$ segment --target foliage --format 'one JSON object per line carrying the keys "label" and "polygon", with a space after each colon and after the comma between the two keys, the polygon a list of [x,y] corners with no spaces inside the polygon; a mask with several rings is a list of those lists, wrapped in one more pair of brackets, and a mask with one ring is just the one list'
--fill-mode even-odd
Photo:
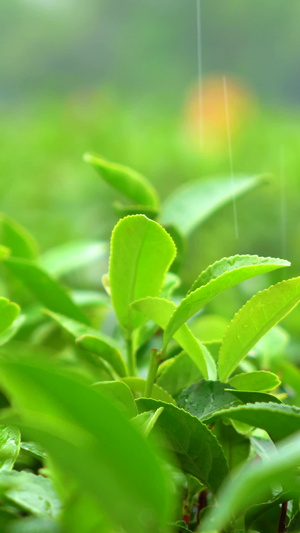
{"label": "foliage", "polygon": [[[227,177],[210,183],[198,182],[175,192],[163,203],[145,177],[128,168],[88,155],[86,159],[106,181],[124,195],[124,204],[116,206],[120,217],[111,235],[109,258],[107,243],[90,241],[66,245],[39,255],[35,239],[16,222],[3,215],[0,257],[6,292],[15,302],[3,297],[0,301],[0,394],[1,408],[0,453],[1,531],[9,533],[22,531],[91,533],[95,531],[140,533],[192,531],[221,532],[255,531],[269,513],[277,519],[272,531],[291,525],[292,532],[299,521],[300,411],[300,372],[288,357],[286,335],[277,325],[300,302],[300,277],[276,283],[253,295],[227,324],[222,316],[210,315],[207,309],[212,300],[244,282],[290,265],[286,260],[245,254],[221,259],[202,271],[186,293],[180,289],[180,273],[190,232],[223,205],[261,183],[261,178],[241,177],[233,191]],[[108,273],[103,279],[104,290],[74,291],[69,274],[105,257]]]}

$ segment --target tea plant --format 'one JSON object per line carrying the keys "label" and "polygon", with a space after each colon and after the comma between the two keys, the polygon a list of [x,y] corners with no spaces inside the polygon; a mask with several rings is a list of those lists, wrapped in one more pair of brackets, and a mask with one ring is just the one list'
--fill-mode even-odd
{"label": "tea plant", "polygon": [[245,281],[290,265],[287,260],[249,255],[237,255],[221,259],[201,272],[185,295],[180,295],[179,269],[184,258],[185,240],[194,228],[225,203],[261,183],[263,178],[237,178],[234,192],[230,179],[195,182],[174,193],[161,207],[157,194],[145,178],[129,169],[89,155],[85,158],[111,184],[133,202],[115,207],[121,216],[112,233],[107,274],[102,278],[106,293],[94,290],[66,290],[59,277],[66,281],[70,272],[106,255],[109,251],[106,243],[74,243],[40,255],[34,239],[14,221],[2,216],[2,245],[0,249],[5,297],[0,299],[0,342],[2,346],[0,363],[1,405],[0,447],[1,532],[128,532],[132,533],[183,532],[299,531],[300,399],[300,372],[287,356],[288,333],[276,325],[300,302],[300,277],[281,281],[253,295],[227,324],[225,318],[207,313],[207,305],[216,297]]}

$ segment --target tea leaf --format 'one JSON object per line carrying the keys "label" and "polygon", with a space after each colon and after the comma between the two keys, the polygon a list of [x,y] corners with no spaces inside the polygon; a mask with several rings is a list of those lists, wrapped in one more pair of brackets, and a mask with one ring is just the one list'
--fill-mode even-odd
{"label": "tea leaf", "polygon": [[271,372],[261,370],[252,372],[238,374],[232,377],[228,382],[231,386],[235,388],[240,390],[263,391],[269,391],[278,387],[281,383],[277,375]]}
{"label": "tea leaf", "polygon": [[43,268],[54,276],[58,277],[73,271],[91,263],[99,258],[108,256],[108,244],[105,242],[74,242],[70,243],[64,244],[45,252],[41,255],[39,262]]}
{"label": "tea leaf", "polygon": [[59,514],[61,506],[60,502],[53,488],[51,480],[48,479],[40,475],[35,475],[29,472],[23,471],[19,472],[15,470],[11,472],[0,472],[0,486],[4,488],[6,486],[5,496],[24,510],[39,516],[44,516],[57,517]]}
{"label": "tea leaf", "polygon": [[214,433],[223,450],[229,466],[230,470],[234,469],[240,464],[244,462],[248,459],[250,451],[250,443],[249,439],[240,434],[230,425],[226,425],[222,422],[218,422],[214,427]]}
{"label": "tea leaf", "polygon": [[281,282],[253,296],[237,313],[231,322],[224,336],[219,355],[218,364],[219,377],[221,381],[226,381],[231,374],[240,362],[263,335],[281,320],[299,303],[300,297],[300,277]]}
{"label": "tea leaf", "polygon": [[191,292],[183,299],[173,315],[165,331],[164,341],[165,347],[178,328],[202,308],[217,295],[226,290],[248,279],[284,266],[288,266],[289,262],[279,259],[245,255],[237,256],[226,258],[216,262],[200,275],[192,287]]}
{"label": "tea leaf", "polygon": [[57,313],[53,313],[49,311],[44,311],[44,313],[54,320],[58,324],[75,338],[78,345],[82,348],[97,354],[103,359],[108,362],[121,377],[126,376],[128,373],[121,351],[121,347],[117,341],[101,332],[94,329],[93,328]]}
{"label": "tea leaf", "polygon": [[[145,315],[150,320],[152,320],[156,323],[163,329],[166,327],[176,307],[174,303],[168,300],[161,298],[153,298],[149,297],[137,301],[132,304],[132,307]],[[188,326],[185,324],[180,327],[174,336],[175,339],[191,358],[201,371],[201,372],[204,377],[208,377],[206,355],[199,341],[194,336]]]}
{"label": "tea leaf", "polygon": [[158,431],[163,433],[166,438],[165,444],[170,451],[176,454],[178,460],[183,471],[194,476],[198,479],[214,493],[218,490],[228,473],[228,468],[226,460],[221,447],[215,437],[205,425],[198,419],[192,416],[187,412],[172,405],[150,399],[141,398],[136,401],[139,412],[158,409],[160,407],[164,407],[153,429],[154,432]]}
{"label": "tea leaf", "polygon": [[265,176],[246,177],[236,176],[234,186],[231,178],[221,178],[205,180],[196,180],[186,184],[176,190],[164,203],[162,207],[162,224],[173,224],[179,227],[184,234],[189,235],[194,229],[225,204],[232,201],[233,196],[236,198],[257,187],[265,183]]}
{"label": "tea leaf", "polygon": [[178,406],[184,409],[194,416],[200,419],[210,418],[213,413],[225,408],[238,404],[239,402],[236,397],[232,394],[230,390],[226,390],[228,385],[215,381],[208,381],[202,380],[191,385],[180,393],[177,399]]}
{"label": "tea leaf", "polygon": [[111,402],[100,393],[73,376],[65,374],[49,365],[21,359],[18,361],[4,360],[0,362],[2,384],[22,415],[22,427],[26,428],[26,433],[43,445],[54,463],[76,486],[80,485],[80,493],[85,494],[98,503],[99,512],[107,514],[117,526],[121,526],[127,533],[150,533],[160,530],[169,518],[169,493],[167,489],[166,475],[156,454],[150,445]]}
{"label": "tea leaf", "polygon": [[296,474],[300,463],[300,438],[298,434],[292,439],[282,442],[278,450],[276,450],[266,459],[253,464],[253,463],[237,471],[232,479],[227,481],[221,490],[219,495],[218,506],[211,508],[205,517],[200,528],[200,532],[213,533],[219,533],[224,530],[234,515],[238,516],[241,511],[245,510],[255,503],[260,501],[269,494],[274,485],[280,485],[284,484],[287,490],[295,490],[299,491],[299,481]]}
{"label": "tea leaf", "polygon": [[158,370],[158,375],[156,381],[156,383],[167,391],[173,396],[177,395],[182,389],[186,388],[197,380],[201,380],[202,374],[199,368],[185,352],[181,352],[181,353],[167,360],[161,364]]}
{"label": "tea leaf", "polygon": [[137,409],[134,400],[134,398],[129,386],[123,381],[114,381],[106,382],[101,382],[93,383],[93,387],[109,400],[115,405],[119,407],[124,413],[131,418],[137,415]]}
{"label": "tea leaf", "polygon": [[175,256],[176,252],[175,246],[170,236],[160,225],[142,215],[133,215],[120,220],[115,227],[112,235],[109,274],[110,287],[113,306],[118,319],[124,328],[131,331],[143,323],[144,317],[131,309],[130,304],[134,301],[147,296],[158,296],[162,288],[167,271]]}
{"label": "tea leaf", "polygon": [[20,310],[19,306],[15,303],[10,302],[7,298],[0,298],[0,335],[7,332],[5,331],[12,325],[18,316],[19,316]]}
{"label": "tea leaf", "polygon": [[19,278],[22,282],[35,296],[41,303],[49,309],[54,312],[60,313],[70,318],[86,324],[88,324],[88,320],[79,307],[72,301],[70,297],[60,284],[45,271],[35,263],[24,259],[9,258],[3,261],[5,265],[15,276]]}
{"label": "tea leaf", "polygon": [[214,420],[221,419],[233,419],[249,425],[263,429],[267,432],[274,441],[283,439],[300,430],[300,408],[282,404],[261,402],[261,403],[249,404],[226,408],[216,412],[206,418],[206,421],[210,423]]}
{"label": "tea leaf", "polygon": [[125,166],[107,161],[99,156],[88,153],[84,154],[84,160],[88,163],[92,165],[102,178],[110,185],[116,189],[138,205],[147,206],[157,208],[159,204],[157,193],[150,183],[146,179],[146,178],[137,172]]}
{"label": "tea leaf", "polygon": [[[145,392],[146,384],[146,380],[142,378],[136,377],[126,377],[122,379],[125,384],[129,386],[133,393],[135,397],[144,396]],[[168,403],[175,404],[176,402],[168,392],[161,387],[154,383],[151,395],[153,399],[159,400]]]}
{"label": "tea leaf", "polygon": [[2,346],[8,342],[15,336],[19,329],[23,324],[25,320],[25,315],[19,315],[14,321],[4,332],[0,333],[0,346]]}
{"label": "tea leaf", "polygon": [[17,257],[25,259],[34,260],[38,257],[38,246],[35,240],[29,232],[15,221],[6,216],[2,214],[0,217],[0,228],[1,240],[2,244],[10,250],[10,255],[13,257]]}
{"label": "tea leaf", "polygon": [[19,454],[20,448],[20,432],[18,428],[14,426],[0,426],[0,471],[8,470],[12,470],[15,462]]}
{"label": "tea leaf", "polygon": [[281,404],[282,403],[280,399],[275,396],[271,394],[259,391],[243,390],[230,389],[232,388],[225,390],[229,391],[240,400],[244,403],[270,402],[275,402],[273,403]]}

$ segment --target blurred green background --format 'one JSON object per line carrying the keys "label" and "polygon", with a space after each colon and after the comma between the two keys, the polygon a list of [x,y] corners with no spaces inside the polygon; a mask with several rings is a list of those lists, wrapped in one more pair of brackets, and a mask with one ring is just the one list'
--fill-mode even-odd
{"label": "blurred green background", "polygon": [[234,172],[252,175],[266,172],[272,175],[270,184],[237,201],[239,239],[235,236],[232,204],[226,207],[194,234],[190,243],[184,278],[187,284],[209,263],[225,255],[248,253],[286,257],[292,261],[292,269],[286,275],[299,274],[300,260],[299,246],[300,94],[299,32],[300,0],[242,0],[201,0],[201,38],[203,118],[203,149],[199,141],[199,117],[197,41],[197,0],[84,0],[2,0],[0,23],[1,56],[0,63],[1,210],[26,226],[37,237],[42,250],[71,239],[107,239],[117,219],[110,206],[115,195],[81,159],[84,151],[94,151],[111,160],[129,165],[144,174],[155,184],[163,198],[182,182],[215,174],[229,175],[230,171],[223,85],[223,75],[227,81]]}

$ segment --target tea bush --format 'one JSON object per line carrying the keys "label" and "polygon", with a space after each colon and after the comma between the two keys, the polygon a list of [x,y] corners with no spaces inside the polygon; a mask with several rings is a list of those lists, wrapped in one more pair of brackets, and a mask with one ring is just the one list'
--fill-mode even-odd
{"label": "tea bush", "polygon": [[[1,219],[1,257],[4,295],[0,300],[0,363],[1,405],[0,448],[1,532],[126,532],[130,533],[183,532],[299,531],[300,399],[300,372],[286,354],[290,336],[278,324],[300,301],[300,277],[281,281],[253,295],[229,322],[224,317],[207,313],[207,306],[211,300],[247,280],[289,266],[287,260],[253,255],[237,255],[219,260],[202,271],[185,295],[180,292],[180,269],[185,257],[186,241],[193,230],[226,203],[261,184],[264,177],[236,177],[235,182],[228,178],[192,182],[176,191],[162,204],[151,184],[140,173],[87,153],[85,158],[109,184],[123,194],[125,201],[114,206],[120,218],[111,235],[110,248],[106,242],[80,242],[70,243],[41,254],[33,237],[16,222],[3,215]],[[103,276],[104,291],[65,287],[73,271],[89,268],[94,261],[105,263],[109,272]]]}

